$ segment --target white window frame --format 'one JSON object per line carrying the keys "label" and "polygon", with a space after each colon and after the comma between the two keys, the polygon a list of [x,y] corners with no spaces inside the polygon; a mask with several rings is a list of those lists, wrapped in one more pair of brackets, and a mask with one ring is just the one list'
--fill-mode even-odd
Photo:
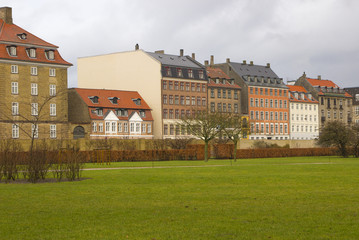
{"label": "white window frame", "polygon": [[12,127],[12,138],[19,138],[19,125],[17,124],[13,124]]}
{"label": "white window frame", "polygon": [[49,71],[49,76],[51,77],[55,77],[56,75],[56,69],[54,68],[50,68]]}
{"label": "white window frame", "polygon": [[120,121],[118,124],[118,132],[122,132],[122,123]]}
{"label": "white window frame", "polygon": [[98,125],[99,129],[98,127],[99,131],[99,132],[103,132],[103,124],[101,121]]}
{"label": "white window frame", "polygon": [[12,102],[12,115],[19,115],[19,103],[17,102]]}
{"label": "white window frame", "polygon": [[128,132],[128,123],[126,121],[124,124],[124,132]]}
{"label": "white window frame", "polygon": [[56,104],[52,103],[50,105],[50,116],[56,116]]}
{"label": "white window frame", "polygon": [[36,96],[38,95],[38,84],[36,83],[31,83],[31,95]]}
{"label": "white window frame", "polygon": [[55,137],[56,139],[56,125],[52,125],[54,124],[50,125],[50,138],[54,139]]}
{"label": "white window frame", "polygon": [[151,133],[152,131],[151,127],[152,129],[152,124],[150,123],[148,124],[147,125],[147,133]]}
{"label": "white window frame", "polygon": [[38,73],[37,69],[38,71],[37,67],[31,67],[30,70],[31,68],[30,72],[32,76],[37,76],[38,74]]}
{"label": "white window frame", "polygon": [[54,84],[50,84],[49,87],[49,92],[50,96],[56,96],[56,85]]}
{"label": "white window frame", "polygon": [[11,94],[18,94],[19,89],[18,88],[18,82],[12,82],[11,85]]}
{"label": "white window frame", "polygon": [[36,124],[32,124],[31,129],[31,136],[34,138],[38,138],[38,125]]}
{"label": "white window frame", "polygon": [[94,122],[92,124],[92,130],[93,132],[97,132],[97,124],[98,123]]}
{"label": "white window frame", "polygon": [[11,65],[11,73],[13,74],[17,74],[18,72],[18,65]]}
{"label": "white window frame", "polygon": [[31,103],[31,115],[33,116],[37,116],[38,114],[38,103]]}
{"label": "white window frame", "polygon": [[16,46],[11,46],[7,49],[9,49],[9,55],[12,56],[17,56],[17,50]]}

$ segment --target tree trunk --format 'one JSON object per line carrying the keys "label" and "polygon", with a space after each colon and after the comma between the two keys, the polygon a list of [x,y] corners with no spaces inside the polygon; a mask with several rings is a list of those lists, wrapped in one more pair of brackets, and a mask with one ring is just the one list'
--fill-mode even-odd
{"label": "tree trunk", "polygon": [[204,152],[205,162],[209,161],[208,160],[208,141],[205,141],[205,147]]}
{"label": "tree trunk", "polygon": [[233,152],[234,150],[233,154],[233,158],[236,163],[236,159],[237,147],[237,142],[239,141],[235,140],[233,141],[234,145],[234,149]]}

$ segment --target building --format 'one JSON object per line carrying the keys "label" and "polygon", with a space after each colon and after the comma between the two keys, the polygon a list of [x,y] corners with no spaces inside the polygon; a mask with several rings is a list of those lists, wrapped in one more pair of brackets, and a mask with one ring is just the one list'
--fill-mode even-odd
{"label": "building", "polygon": [[215,64],[213,65],[220,68],[241,87],[241,110],[242,114],[248,114],[250,123],[251,133],[248,139],[271,139],[282,140],[289,139],[289,106],[288,87],[284,84],[282,79],[277,76],[270,67],[270,63],[265,66],[254,65],[252,61],[248,64],[245,60],[241,63],[232,62],[228,58],[226,62],[227,63]]}
{"label": "building", "polygon": [[352,111],[353,123],[355,123],[359,124],[359,87],[353,87],[351,88],[344,88],[344,90],[352,96]]}
{"label": "building", "polygon": [[319,117],[320,115],[319,130],[324,126],[326,122],[333,120],[338,120],[348,124],[352,124],[352,99],[351,95],[346,92],[331,80],[322,80],[320,75],[317,79],[313,78],[308,78],[305,73],[296,81],[295,85],[299,86],[303,86],[308,92],[312,94],[315,99],[319,101]]}
{"label": "building", "polygon": [[82,88],[97,88],[131,90],[139,91],[144,98],[151,107],[153,119],[156,126],[153,133],[155,138],[173,138],[176,136],[187,136],[186,132],[181,130],[177,125],[178,120],[186,115],[191,115],[196,113],[196,111],[207,109],[207,75],[204,66],[196,61],[194,57],[184,56],[182,49],[179,55],[175,55],[165,54],[164,51],[148,52],[139,49],[137,44],[134,51],[124,52],[90,57],[80,58],[78,61],[78,86]]}
{"label": "building", "polygon": [[0,10],[0,94],[2,101],[0,104],[0,127],[2,130],[0,134],[0,138],[28,139],[32,136],[36,138],[67,138],[68,133],[67,98],[67,68],[72,65],[63,59],[58,51],[58,47],[41,39],[25,30],[14,24],[12,18],[12,9],[8,7],[2,7]]}
{"label": "building", "polygon": [[289,98],[290,112],[290,138],[296,140],[300,139],[303,140],[308,140],[317,139],[319,136],[319,120],[318,111],[319,107],[318,105],[318,101],[313,98],[312,94],[307,92],[305,88],[301,86],[288,85],[290,94]]}
{"label": "building", "polygon": [[138,92],[134,91],[107,90],[99,89],[88,89],[74,88],[69,90],[69,121],[72,125],[74,139],[87,137],[92,139],[115,138],[153,138],[153,120],[150,108]]}
{"label": "building", "polygon": [[240,113],[240,88],[234,81],[234,79],[229,78],[227,74],[226,74],[219,68],[208,67],[206,68],[208,79],[208,107],[211,112],[219,112]]}

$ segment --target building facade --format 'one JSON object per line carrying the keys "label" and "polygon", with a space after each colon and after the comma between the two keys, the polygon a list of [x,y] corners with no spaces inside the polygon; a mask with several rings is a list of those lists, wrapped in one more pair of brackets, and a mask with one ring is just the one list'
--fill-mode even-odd
{"label": "building facade", "polygon": [[295,85],[299,86],[303,86],[308,92],[312,94],[314,98],[318,101],[320,122],[319,120],[319,130],[329,121],[338,120],[350,125],[352,122],[352,99],[351,95],[346,92],[332,81],[330,80],[322,80],[320,75],[317,79],[306,77],[305,73],[296,81]]}
{"label": "building facade", "polygon": [[72,125],[72,133],[74,139],[81,138],[101,139],[108,138],[124,138],[128,139],[137,138],[153,138],[153,128],[154,130],[153,120],[150,108],[138,92],[132,91],[107,90],[99,89],[85,89],[75,88],[69,90],[69,121]]}
{"label": "building facade", "polygon": [[67,138],[68,132],[67,85],[67,68],[72,65],[65,61],[60,55],[58,51],[58,47],[43,40],[14,24],[12,18],[12,9],[8,7],[4,7],[0,9],[0,95],[3,100],[0,104],[0,127],[2,130],[0,134],[0,138],[28,139],[32,137],[37,138]]}
{"label": "building facade", "polygon": [[308,140],[317,139],[319,136],[319,120],[318,109],[319,111],[318,101],[313,98],[312,94],[307,92],[304,87],[298,86],[288,85],[290,94],[289,98],[290,106],[290,138],[294,140]]}
{"label": "building facade", "polygon": [[207,75],[204,66],[191,57],[183,55],[183,50],[180,51],[180,55],[175,55],[165,54],[164,51],[148,52],[141,50],[136,46],[136,51],[131,51],[91,57],[81,58],[78,61],[78,86],[82,88],[95,88],[116,89],[131,90],[135,89],[140,92],[152,109],[152,114],[154,122],[156,126],[153,133],[155,138],[173,138],[177,136],[187,136],[187,132],[178,127],[178,120],[186,115],[191,115],[207,108]]}
{"label": "building facade", "polygon": [[269,139],[284,140],[290,138],[289,119],[289,106],[288,87],[284,84],[282,79],[277,76],[270,67],[270,63],[265,66],[255,65],[251,61],[248,65],[246,61],[242,63],[231,62],[228,58],[226,63],[216,64],[214,66],[221,68],[229,77],[234,79],[236,84],[238,84],[241,88],[241,108],[242,114],[248,114],[249,118],[251,133],[248,139]]}
{"label": "building facade", "polygon": [[344,88],[344,90],[352,96],[352,111],[353,123],[359,124],[359,87],[354,87],[350,88]]}

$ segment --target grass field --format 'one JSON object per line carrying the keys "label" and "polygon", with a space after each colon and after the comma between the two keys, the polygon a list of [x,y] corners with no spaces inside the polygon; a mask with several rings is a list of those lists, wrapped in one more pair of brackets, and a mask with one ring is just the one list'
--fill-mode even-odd
{"label": "grass field", "polygon": [[73,182],[27,184],[10,184],[0,183],[0,239],[154,239],[158,240],[173,239],[355,239],[359,239],[359,159],[345,159],[333,157],[311,157],[309,158],[253,159],[240,160],[236,162],[211,160],[207,163],[200,161],[186,161],[135,163],[113,163],[109,166],[103,165],[87,164],[86,168],[127,167],[127,169],[98,170],[84,171],[83,176],[86,180]]}

